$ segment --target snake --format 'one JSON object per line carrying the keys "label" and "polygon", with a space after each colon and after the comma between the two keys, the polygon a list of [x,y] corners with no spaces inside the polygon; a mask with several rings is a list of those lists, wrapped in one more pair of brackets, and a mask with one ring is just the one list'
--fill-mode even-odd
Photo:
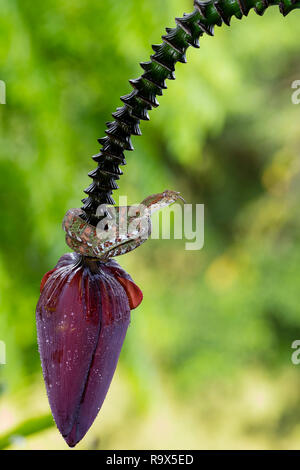
{"label": "snake", "polygon": [[104,262],[111,258],[125,254],[135,249],[145,242],[150,237],[152,228],[151,219],[151,215],[155,212],[174,203],[180,199],[185,202],[179,192],[170,190],[166,190],[161,193],[151,195],[146,198],[137,206],[120,206],[100,207],[106,215],[101,219],[95,227],[83,219],[82,209],[75,208],[68,210],[63,220],[62,226],[66,234],[66,243],[72,250],[84,256],[99,259]]}

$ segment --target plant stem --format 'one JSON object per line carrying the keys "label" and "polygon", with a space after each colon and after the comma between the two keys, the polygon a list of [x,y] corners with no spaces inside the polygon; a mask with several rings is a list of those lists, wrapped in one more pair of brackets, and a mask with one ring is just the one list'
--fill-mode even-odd
{"label": "plant stem", "polygon": [[199,48],[199,38],[205,34],[212,36],[214,32],[214,26],[220,26],[224,23],[229,26],[233,16],[239,19],[247,15],[252,8],[258,15],[262,15],[269,6],[278,5],[281,14],[285,16],[291,11],[300,7],[300,1],[292,0],[211,0],[207,2],[194,0],[195,10],[190,14],[186,14],[181,18],[175,18],[177,26],[173,28],[166,28],[167,35],[162,36],[163,43],[159,45],[153,45],[154,54],[150,57],[150,61],[141,63],[144,72],[140,78],[129,81],[133,88],[131,93],[120,98],[124,105],[119,107],[112,115],[115,120],[107,123],[106,136],[98,140],[102,147],[99,153],[92,157],[98,164],[97,168],[88,174],[94,180],[84,192],[88,195],[83,201],[83,218],[95,226],[100,219],[96,215],[97,207],[102,204],[116,204],[111,196],[113,191],[119,188],[116,182],[123,173],[119,167],[126,164],[124,150],[132,151],[131,135],[141,135],[140,120],[149,120],[149,111],[159,105],[156,96],[161,95],[166,87],[166,79],[174,80],[175,63],[179,62],[186,63],[186,51],[190,45]]}

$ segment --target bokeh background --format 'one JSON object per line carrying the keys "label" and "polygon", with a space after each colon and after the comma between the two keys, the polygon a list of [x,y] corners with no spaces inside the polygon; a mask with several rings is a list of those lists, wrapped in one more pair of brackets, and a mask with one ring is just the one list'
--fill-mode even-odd
{"label": "bokeh background", "polygon": [[[157,110],[151,111],[151,121],[142,125],[143,136],[134,139],[135,152],[129,153],[118,193],[127,194],[130,203],[140,202],[145,196],[168,188],[180,191],[189,203],[205,203],[205,247],[200,251],[186,251],[182,240],[150,240],[137,251],[118,259],[144,292],[144,302],[132,314],[132,321],[113,382],[100,415],[78,449],[253,449],[291,449],[300,447],[300,367],[291,363],[291,343],[300,337],[300,232],[299,209],[300,192],[299,127],[300,105],[291,104],[291,82],[300,78],[299,47],[299,11],[293,11],[285,20],[274,6],[261,18],[251,12],[243,21],[233,20],[232,27],[216,28],[215,38],[203,37],[200,50],[188,50],[188,65],[178,64],[175,82],[170,82]],[[165,26],[174,26],[174,17],[193,10],[192,0],[84,0],[60,1],[0,0],[0,79],[7,83],[7,105],[0,105],[0,171],[1,237],[0,272],[1,292],[0,315],[0,339],[7,345],[7,364],[0,367],[0,447],[7,449],[68,449],[52,422],[46,397],[36,343],[35,312],[41,278],[67,250],[60,224],[67,209],[80,206],[83,189],[90,183],[86,173],[96,167],[90,157],[100,149],[96,139],[104,135],[105,123],[120,102],[119,97],[132,89],[126,80],[140,76],[139,61],[148,60],[152,43],[159,43]]]}

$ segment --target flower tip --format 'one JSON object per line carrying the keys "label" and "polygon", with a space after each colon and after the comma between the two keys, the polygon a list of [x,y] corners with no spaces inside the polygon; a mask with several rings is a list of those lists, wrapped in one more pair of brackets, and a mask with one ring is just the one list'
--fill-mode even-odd
{"label": "flower tip", "polygon": [[80,441],[84,436],[82,436],[78,439],[74,439],[74,433],[72,432],[66,436],[63,436],[64,439],[67,444],[70,448],[74,448]]}

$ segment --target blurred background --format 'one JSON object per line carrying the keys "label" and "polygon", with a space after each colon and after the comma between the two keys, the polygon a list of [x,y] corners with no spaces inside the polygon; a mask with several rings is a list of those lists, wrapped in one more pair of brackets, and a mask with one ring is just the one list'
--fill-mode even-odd
{"label": "blurred background", "polygon": [[[200,251],[186,251],[182,240],[150,240],[138,250],[117,259],[144,291],[144,301],[132,314],[132,321],[108,396],[97,419],[77,449],[299,449],[300,435],[300,367],[291,362],[293,340],[300,339],[300,233],[299,204],[300,194],[299,125],[300,105],[292,105],[292,81],[300,79],[299,46],[299,11],[293,11],[285,20],[274,6],[261,18],[252,12],[242,21],[232,20],[232,27],[216,28],[215,38],[203,37],[200,50],[188,50],[188,65],[177,64],[176,81],[169,83],[159,109],[151,112],[151,122],[142,124],[143,136],[132,139],[136,152],[128,153],[119,193],[128,195],[129,204],[139,202],[148,195],[168,188],[180,191],[188,203],[205,203],[205,247]],[[79,207],[84,188],[90,183],[86,174],[96,166],[89,156],[98,152],[97,138],[104,135],[105,123],[120,102],[118,98],[132,90],[127,80],[141,75],[140,61],[149,59],[152,43],[159,43],[165,26],[174,26],[174,17],[193,10],[192,0],[163,0],[141,0],[88,0],[58,1],[0,0],[0,77],[7,85],[7,104],[0,106],[1,251],[0,256],[0,339],[6,343],[7,365],[0,365],[0,449],[67,449],[51,418],[43,382],[36,340],[35,311],[41,278],[67,250],[60,222],[68,208]]]}

